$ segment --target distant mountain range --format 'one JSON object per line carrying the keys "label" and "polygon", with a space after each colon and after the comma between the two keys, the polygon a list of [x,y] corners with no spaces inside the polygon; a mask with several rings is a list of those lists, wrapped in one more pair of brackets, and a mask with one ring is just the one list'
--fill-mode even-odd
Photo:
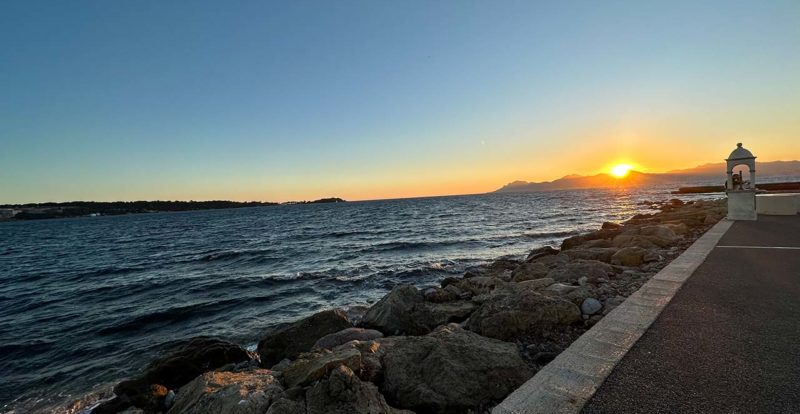
{"label": "distant mountain range", "polygon": [[[687,169],[675,170],[664,173],[644,173],[631,170],[627,176],[620,178],[604,173],[588,176],[572,174],[552,181],[542,182],[515,181],[504,186],[494,192],[518,192],[541,191],[562,189],[605,188],[671,184],[703,181],[711,182],[716,178],[720,183],[724,180],[726,167],[724,163],[711,163]],[[778,176],[795,177],[800,177],[800,161],[772,161],[770,162],[760,162],[756,165],[758,177],[774,177]]]}

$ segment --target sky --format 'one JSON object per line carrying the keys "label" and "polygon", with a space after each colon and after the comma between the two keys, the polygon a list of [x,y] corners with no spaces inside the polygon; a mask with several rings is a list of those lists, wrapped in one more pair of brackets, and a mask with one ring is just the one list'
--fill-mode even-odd
{"label": "sky", "polygon": [[0,203],[83,200],[208,199],[283,201],[337,196],[350,200],[490,192],[513,180],[543,181],[574,173],[595,174],[623,161],[649,173],[722,161],[740,141],[763,161],[800,159],[800,3],[796,1],[539,1],[413,1],[391,2],[361,1],[11,1],[0,4]]}

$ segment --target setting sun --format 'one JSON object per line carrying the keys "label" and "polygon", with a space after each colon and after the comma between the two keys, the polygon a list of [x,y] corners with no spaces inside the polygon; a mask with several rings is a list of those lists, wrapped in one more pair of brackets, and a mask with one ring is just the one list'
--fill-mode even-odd
{"label": "setting sun", "polygon": [[627,176],[632,169],[633,168],[631,165],[625,164],[619,164],[614,166],[611,170],[611,174],[617,178],[621,178]]}

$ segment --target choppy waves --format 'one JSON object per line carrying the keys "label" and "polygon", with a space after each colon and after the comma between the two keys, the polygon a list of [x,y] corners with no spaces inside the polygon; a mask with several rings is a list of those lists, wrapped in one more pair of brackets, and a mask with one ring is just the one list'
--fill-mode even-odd
{"label": "choppy waves", "polygon": [[215,335],[251,345],[272,326],[324,308],[372,303],[399,282],[427,286],[497,257],[523,255],[531,248],[555,242],[608,221],[622,220],[646,208],[637,204],[640,200],[664,198],[665,190],[645,193],[596,190],[522,194],[486,195],[349,203],[286,206],[179,213],[0,223],[0,364],[4,377],[0,384],[0,411],[39,409],[89,392],[140,370],[151,357],[168,343],[197,335]]}

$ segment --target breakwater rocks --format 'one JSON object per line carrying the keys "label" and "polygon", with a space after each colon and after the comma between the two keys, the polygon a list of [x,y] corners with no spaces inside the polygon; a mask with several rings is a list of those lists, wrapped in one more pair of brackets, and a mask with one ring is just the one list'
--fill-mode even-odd
{"label": "breakwater rocks", "polygon": [[439,286],[421,289],[408,285],[400,285],[363,312],[328,310],[275,329],[261,340],[255,353],[218,339],[198,338],[176,348],[152,363],[140,377],[121,382],[115,389],[116,397],[97,406],[92,413],[134,412],[179,414],[234,413],[301,414],[332,413],[479,413],[488,411],[615,307],[725,215],[724,201],[670,202],[653,204],[654,214],[638,215],[623,223],[605,223],[597,231],[568,238],[558,247],[544,247],[533,251],[523,260],[504,258],[467,272],[461,277],[444,279]]}

